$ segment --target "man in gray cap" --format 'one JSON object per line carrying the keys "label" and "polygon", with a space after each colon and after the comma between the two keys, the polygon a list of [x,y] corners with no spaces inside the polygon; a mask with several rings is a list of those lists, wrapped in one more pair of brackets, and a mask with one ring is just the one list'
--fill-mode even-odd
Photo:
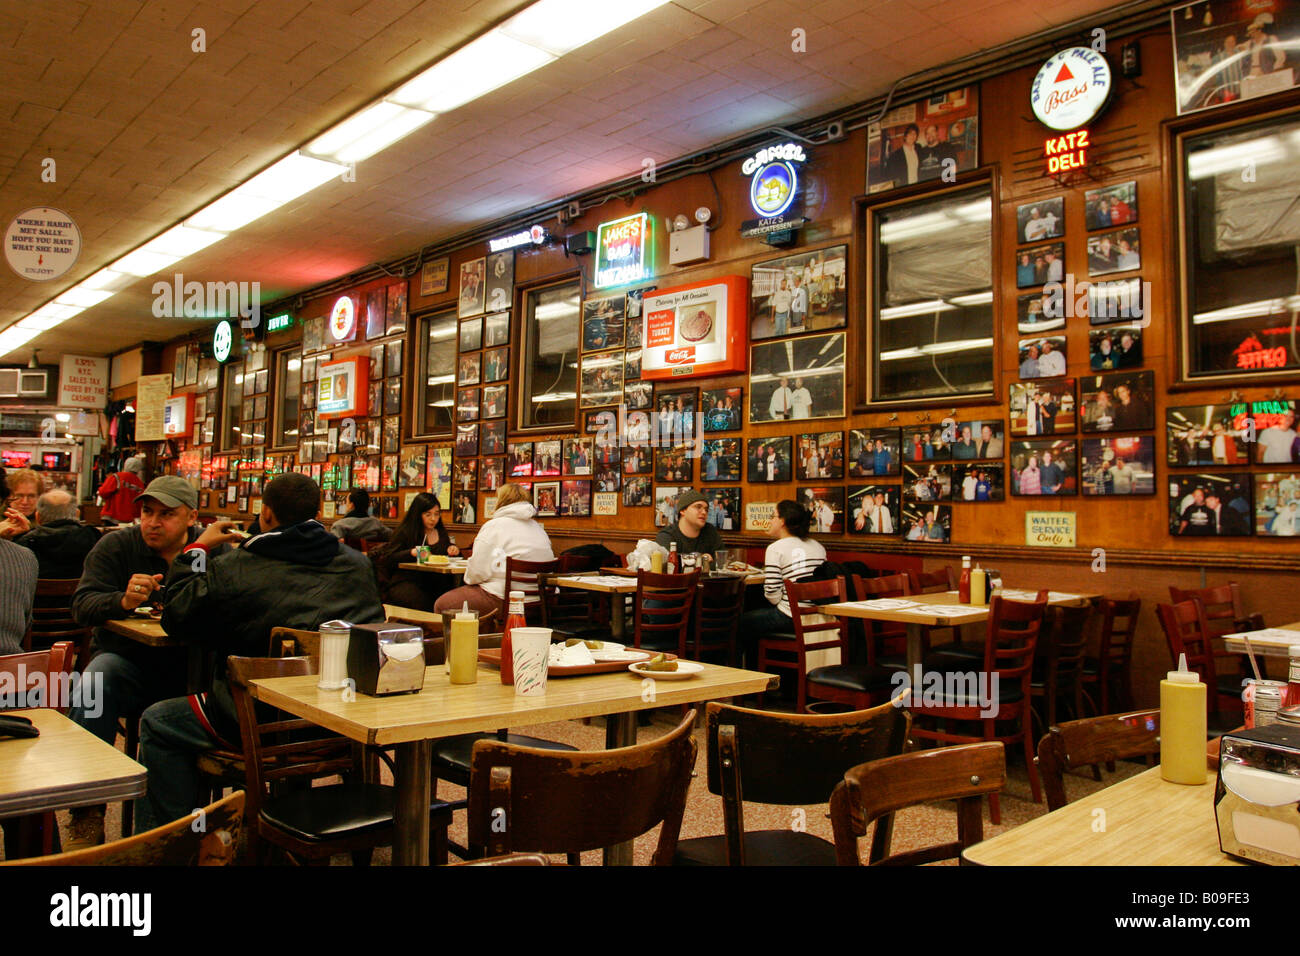
{"label": "man in gray cap", "polygon": [[[154,702],[186,693],[186,649],[147,647],[103,628],[108,621],[130,617],[141,605],[160,604],[162,582],[173,561],[200,534],[194,523],[197,512],[197,492],[184,478],[164,475],[153,480],[138,497],[141,508],[140,524],[106,533],[86,557],[83,573],[72,601],[72,612],[79,624],[97,627],[93,637],[98,651],[84,674],[85,681],[100,682],[98,692],[74,703],[69,715],[74,721],[109,744],[114,744],[119,717],[135,718]],[[104,805],[100,805],[72,810],[72,838],[65,850],[103,843]],[[236,522],[219,522],[222,527],[238,527]]]}
{"label": "man in gray cap", "polygon": [[679,495],[677,503],[678,519],[657,533],[656,542],[667,548],[674,542],[680,555],[696,553],[712,555],[725,547],[718,529],[708,522],[708,503],[706,497],[693,489],[688,489]]}

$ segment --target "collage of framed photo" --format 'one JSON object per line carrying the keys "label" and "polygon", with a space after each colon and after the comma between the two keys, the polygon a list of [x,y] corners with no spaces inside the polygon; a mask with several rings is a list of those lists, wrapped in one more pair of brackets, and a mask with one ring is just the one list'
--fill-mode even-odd
{"label": "collage of framed photo", "polygon": [[752,344],[750,352],[750,422],[755,423],[817,418],[843,418],[845,395],[845,334],[841,332],[827,335],[814,335],[774,342]]}
{"label": "collage of framed photo", "polygon": [[790,335],[844,328],[846,323],[847,245],[839,245],[800,253],[755,264],[751,270],[750,342]]}
{"label": "collage of framed photo", "polygon": [[898,485],[850,485],[847,489],[847,531],[852,534],[875,534],[897,536],[900,525],[900,502]]}
{"label": "collage of framed photo", "polygon": [[900,474],[901,460],[900,448],[901,428],[873,428],[869,429],[850,429],[848,433],[849,441],[849,476],[854,477],[875,477],[896,476]]}

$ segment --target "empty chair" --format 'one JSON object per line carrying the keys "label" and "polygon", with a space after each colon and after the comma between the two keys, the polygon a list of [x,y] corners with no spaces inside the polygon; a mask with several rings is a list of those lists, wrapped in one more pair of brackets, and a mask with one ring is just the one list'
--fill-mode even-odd
{"label": "empty chair", "polygon": [[722,798],[724,835],[680,840],[674,864],[692,866],[835,865],[835,845],[819,837],[790,827],[774,830],[746,831],[744,802],[793,806],[820,805],[851,766],[904,752],[911,719],[906,710],[889,703],[867,710],[831,715],[784,715],[710,702],[706,707],[708,791]]}
{"label": "empty chair", "polygon": [[1118,759],[1159,754],[1160,710],[1147,710],[1075,720],[1051,727],[1038,743],[1038,766],[1042,774],[1048,809],[1055,810],[1067,804],[1064,786],[1064,773],[1076,767],[1112,763]]}
{"label": "empty chair", "polygon": [[647,743],[613,750],[560,753],[487,740],[474,744],[469,811],[469,839],[472,845],[486,846],[489,857],[524,852],[575,854],[628,842],[661,824],[653,864],[670,865],[675,851],[697,748],[691,732],[696,713],[693,709],[671,733]]}
{"label": "empty chair", "polygon": [[[1218,641],[1224,634],[1262,629],[1266,626],[1262,614],[1248,614],[1245,609],[1238,582],[1230,582],[1224,585],[1195,589],[1185,589],[1169,586],[1171,600],[1174,604],[1190,600],[1198,600],[1204,608],[1207,632],[1212,641]],[[1240,677],[1248,677],[1252,672],[1247,655],[1212,646],[1213,653],[1218,662],[1217,671],[1226,673],[1230,670],[1236,670]],[[1265,660],[1257,659],[1256,664],[1260,667],[1261,673],[1265,673]]]}
{"label": "empty chair", "polygon": [[1116,708],[1131,709],[1133,705],[1131,690],[1132,651],[1141,603],[1136,592],[1131,591],[1126,598],[1103,598],[1100,603],[1101,619],[1098,658],[1085,658],[1082,675],[1083,691],[1088,696],[1088,688],[1096,684],[1095,713],[1106,714]]}
{"label": "empty chair", "polygon": [[739,666],[738,632],[745,599],[745,579],[741,576],[706,577],[701,583],[696,601],[694,617],[688,638],[687,656],[701,661],[706,653],[721,656],[729,666]]}
{"label": "empty chair", "polygon": [[1216,656],[1212,650],[1210,634],[1203,607],[1199,601],[1191,600],[1178,603],[1157,605],[1157,615],[1164,630],[1172,661],[1176,665],[1185,653],[1188,668],[1198,673],[1207,687],[1208,698],[1207,705],[1210,713],[1216,715],[1225,702],[1228,710],[1242,710],[1240,675],[1219,675],[1216,666]]}
{"label": "empty chair", "polygon": [[31,626],[24,643],[27,649],[45,649],[57,642],[70,641],[75,645],[76,651],[74,667],[79,671],[84,670],[90,659],[90,644],[93,628],[78,625],[71,614],[71,601],[80,579],[42,578],[37,581]]}
{"label": "empty chair", "polygon": [[[1005,782],[1005,755],[1002,743],[988,742],[903,754],[863,764],[848,770],[831,795],[830,808],[838,864],[849,866],[862,865],[857,841],[876,822],[869,859],[869,865],[915,865],[953,858],[983,839],[981,800],[986,796],[993,800]],[[905,808],[938,800],[957,800],[957,841],[890,855],[893,814]]]}
{"label": "empty chair", "polygon": [[1040,723],[1044,728],[1057,724],[1058,706],[1063,703],[1068,704],[1075,719],[1082,716],[1082,678],[1087,642],[1086,627],[1093,613],[1090,605],[1054,607],[1048,611],[1054,621],[1045,641],[1040,641],[1036,654],[1031,683],[1031,697],[1041,699]]}
{"label": "empty chair", "polygon": [[[865,621],[867,649],[866,660],[868,664],[886,667],[897,670],[906,670],[906,626],[900,623],[879,621]],[[853,578],[855,600],[870,600],[882,598],[902,598],[912,594],[911,579],[907,573],[901,573],[865,578],[855,574]]]}
{"label": "empty chair", "polygon": [[[1032,722],[1029,715],[1030,689],[1032,663],[1047,605],[1047,591],[1040,591],[1035,602],[1010,601],[995,595],[991,602],[982,662],[964,674],[953,671],[940,688],[914,688],[910,704],[914,719],[912,738],[936,740],[945,743],[963,743],[990,740],[1022,743],[1034,802],[1041,802],[1040,782],[1033,760]],[[949,721],[978,723],[980,733],[963,733],[946,728]],[[999,795],[990,793],[991,822],[1001,823]],[[1011,723],[1011,730],[998,732],[997,723]],[[934,721],[943,721],[944,727],[927,726]],[[982,701],[980,689],[988,696]]]}
{"label": "empty chair", "polygon": [[635,647],[686,656],[687,636],[697,595],[697,585],[701,573],[697,570],[688,573],[658,574],[638,569],[634,606],[633,642]]}
{"label": "empty chair", "polygon": [[[326,864],[332,855],[351,851],[355,863],[368,864],[373,847],[392,844],[395,789],[358,780],[363,775],[352,742],[302,719],[287,717],[264,707],[256,707],[248,685],[254,679],[312,674],[317,671],[313,661],[303,658],[248,658],[231,656],[228,660],[229,678],[240,726],[247,778],[247,809],[252,821],[249,830],[249,851],[254,861],[261,862],[264,841],[279,847],[297,859]],[[447,805],[435,803],[430,809],[431,859],[446,863],[446,830],[452,816]],[[272,793],[272,784],[295,779],[299,782],[341,774],[358,781]]]}
{"label": "empty chair", "polygon": [[609,620],[609,604],[604,595],[579,589],[558,587],[552,583],[555,577],[594,570],[591,560],[582,556],[565,554],[558,557],[558,571],[538,573],[537,578],[540,601],[540,625],[552,629],[552,640],[575,638],[587,640],[612,640],[612,635]]}
{"label": "empty chair", "polygon": [[197,812],[136,836],[73,852],[16,860],[7,860],[3,866],[222,866],[233,864],[243,819],[245,792],[237,791]]}
{"label": "empty chair", "polygon": [[[979,642],[969,644],[962,642],[961,627],[938,627],[924,626],[921,630],[921,651],[924,656],[930,654],[931,650],[940,655],[946,652],[964,654],[977,659],[981,653]],[[944,566],[933,572],[908,572],[912,595],[919,595],[948,592],[958,590],[958,579],[955,570],[950,566]],[[953,640],[944,644],[932,646],[932,639],[935,634],[944,631],[951,631]]]}

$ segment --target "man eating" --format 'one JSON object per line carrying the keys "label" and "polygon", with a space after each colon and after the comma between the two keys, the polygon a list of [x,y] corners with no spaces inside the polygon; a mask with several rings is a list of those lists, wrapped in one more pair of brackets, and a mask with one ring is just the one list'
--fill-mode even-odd
{"label": "man eating", "polygon": [[669,549],[674,542],[680,555],[700,553],[711,555],[725,547],[718,529],[708,522],[708,503],[704,495],[692,489],[688,489],[679,496],[677,503],[678,520],[659,531],[656,537],[657,543]]}

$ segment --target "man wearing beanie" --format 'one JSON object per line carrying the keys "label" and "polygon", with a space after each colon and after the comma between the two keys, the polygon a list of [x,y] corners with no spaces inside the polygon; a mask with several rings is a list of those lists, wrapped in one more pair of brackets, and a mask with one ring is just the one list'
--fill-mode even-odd
{"label": "man wearing beanie", "polygon": [[688,489],[679,495],[677,504],[678,510],[677,520],[657,533],[656,542],[669,549],[674,542],[680,555],[698,553],[711,555],[725,547],[718,529],[708,522],[708,506],[706,497],[693,489]]}

